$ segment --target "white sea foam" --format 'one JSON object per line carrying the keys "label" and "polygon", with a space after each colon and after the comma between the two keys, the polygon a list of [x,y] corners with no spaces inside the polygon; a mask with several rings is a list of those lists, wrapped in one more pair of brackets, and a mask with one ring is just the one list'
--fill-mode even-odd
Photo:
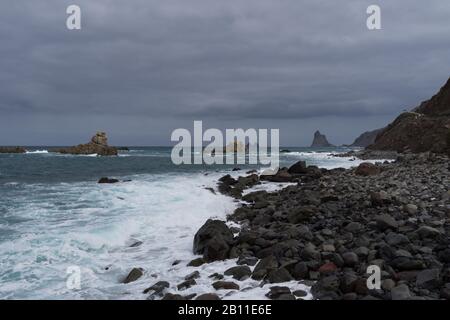
{"label": "white sea foam", "polygon": [[[100,185],[93,183],[68,184],[51,187],[40,185],[30,186],[30,192],[43,192],[47,188],[46,196],[36,200],[25,198],[16,200],[23,204],[10,213],[29,220],[18,225],[19,230],[15,230],[20,236],[14,240],[14,247],[7,242],[0,243],[0,258],[3,270],[11,270],[1,278],[0,298],[76,298],[116,299],[125,298],[145,298],[139,286],[149,286],[155,279],[150,275],[155,274],[174,285],[185,275],[169,271],[174,260],[181,258],[183,266],[194,257],[192,250],[192,239],[199,227],[209,218],[214,216],[224,219],[226,214],[232,212],[237,205],[230,198],[212,193],[203,187],[213,185],[218,177],[197,175],[133,176],[133,181],[114,185]],[[72,291],[65,288],[66,268],[74,265],[82,268],[82,290]],[[120,284],[120,280],[134,267],[142,267],[147,271],[140,281],[128,285]],[[135,239],[144,242],[141,246],[134,248],[128,247]]]}
{"label": "white sea foam", "polygon": [[47,154],[49,153],[48,150],[38,150],[28,151],[27,149],[26,154]]}
{"label": "white sea foam", "polygon": [[288,152],[284,154],[291,160],[297,159],[301,159],[306,161],[308,165],[316,165],[322,168],[330,169],[337,168],[344,168],[348,169],[357,166],[363,162],[370,162],[374,163],[376,162],[393,161],[385,159],[379,160],[362,160],[355,157],[339,157],[333,156],[339,152],[332,153],[328,152]]}

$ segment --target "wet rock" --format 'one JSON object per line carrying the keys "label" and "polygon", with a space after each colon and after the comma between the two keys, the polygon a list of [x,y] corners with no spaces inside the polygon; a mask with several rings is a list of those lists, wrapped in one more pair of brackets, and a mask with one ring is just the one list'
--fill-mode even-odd
{"label": "wet rock", "polygon": [[212,286],[217,290],[239,290],[239,285],[233,282],[227,281],[217,281],[212,284]]}
{"label": "wet rock", "polygon": [[277,299],[282,295],[287,294],[291,294],[291,290],[287,287],[283,286],[272,286],[274,287],[270,287],[270,291],[265,295],[270,299],[274,299],[273,300]]}
{"label": "wet rock", "polygon": [[138,247],[142,245],[144,243],[141,241],[137,241],[130,245],[131,249],[132,248]]}
{"label": "wet rock", "polygon": [[231,244],[233,243],[233,234],[226,224],[223,221],[210,219],[198,230],[194,238],[194,254],[203,254],[203,258],[208,262],[219,260],[224,260],[228,258]]}
{"label": "wet rock", "polygon": [[158,281],[150,287],[144,290],[143,293],[145,294],[151,291],[154,291],[155,294],[159,294],[163,292],[166,289],[170,287],[170,286],[169,282],[165,281]]}
{"label": "wet rock", "polygon": [[222,280],[224,277],[225,276],[219,273],[214,273],[212,274],[208,277],[216,280]]}
{"label": "wet rock", "polygon": [[208,293],[200,295],[194,300],[221,300],[219,296],[213,293]]}
{"label": "wet rock", "polygon": [[181,291],[189,288],[197,284],[195,280],[193,279],[189,279],[177,285],[177,289]]}
{"label": "wet rock", "polygon": [[271,283],[278,283],[287,282],[295,279],[293,279],[293,278],[287,269],[283,268],[279,268],[279,269],[271,271],[268,274],[268,281]]}
{"label": "wet rock", "polygon": [[288,171],[291,174],[306,174],[307,172],[307,166],[305,161],[298,161],[289,168]]}
{"label": "wet rock", "polygon": [[299,297],[305,297],[309,294],[306,291],[302,290],[298,289],[300,290],[296,290],[292,292],[294,296]]}
{"label": "wet rock", "polygon": [[247,266],[238,266],[230,268],[224,272],[225,275],[230,276],[237,280],[244,280],[247,278],[249,278],[252,273],[249,267]]}
{"label": "wet rock", "polygon": [[120,181],[117,179],[111,179],[107,177],[103,177],[99,179],[98,183],[101,184],[112,184],[117,183]]}
{"label": "wet rock", "polygon": [[163,300],[187,300],[184,297],[178,294],[166,293],[162,299]]}
{"label": "wet rock", "polygon": [[195,271],[191,273],[185,277],[185,280],[189,280],[196,279],[200,277],[200,275],[199,271]]}
{"label": "wet rock", "polygon": [[239,265],[243,265],[254,266],[258,262],[258,258],[254,257],[240,256],[238,259],[237,264]]}
{"label": "wet rock", "polygon": [[296,300],[296,297],[292,294],[283,294],[279,296],[276,300]]}
{"label": "wet rock", "polygon": [[135,281],[139,279],[139,278],[143,276],[143,271],[145,271],[141,268],[133,268],[129,273],[125,279],[123,281],[124,284],[130,283]]}
{"label": "wet rock", "polygon": [[206,263],[206,261],[202,258],[198,258],[191,260],[187,265],[187,266],[198,267]]}

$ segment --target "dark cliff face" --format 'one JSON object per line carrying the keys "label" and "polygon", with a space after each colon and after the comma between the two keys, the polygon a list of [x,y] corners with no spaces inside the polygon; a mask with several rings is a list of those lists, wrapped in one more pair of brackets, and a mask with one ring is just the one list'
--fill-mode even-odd
{"label": "dark cliff face", "polygon": [[374,143],[378,134],[384,130],[384,128],[365,132],[355,139],[355,141],[349,146],[354,147],[361,147],[365,148],[370,145]]}
{"label": "dark cliff face", "polygon": [[330,144],[327,139],[325,135],[321,134],[320,131],[316,131],[314,135],[314,137],[311,147],[332,147],[335,145]]}
{"label": "dark cliff face", "polygon": [[450,148],[447,140],[450,133],[450,80],[441,88],[439,92],[429,100],[425,101],[418,107],[409,112],[402,113],[378,135],[374,143],[367,148],[374,150],[393,150],[399,152],[412,152],[414,153],[432,151],[438,153],[448,153]]}

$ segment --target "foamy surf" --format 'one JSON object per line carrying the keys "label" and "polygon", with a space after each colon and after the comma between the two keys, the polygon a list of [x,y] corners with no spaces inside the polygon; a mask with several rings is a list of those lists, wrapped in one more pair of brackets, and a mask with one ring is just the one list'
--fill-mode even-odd
{"label": "foamy surf", "polygon": [[[184,265],[195,257],[192,252],[192,239],[199,227],[210,217],[225,219],[226,214],[232,212],[237,205],[230,198],[205,190],[203,186],[213,186],[218,177],[197,175],[132,176],[133,181],[116,185],[98,185],[94,183],[81,183],[74,185],[58,185],[48,189],[45,197],[39,201],[24,198],[21,206],[15,210],[16,215],[30,221],[22,223],[13,247],[7,242],[0,243],[0,254],[3,270],[14,271],[3,275],[0,290],[0,298],[79,299],[145,299],[139,287],[153,284],[155,274],[176,285],[179,275],[170,271],[175,258],[182,260]],[[82,290],[70,290],[66,288],[67,268],[71,266],[79,266],[82,272]],[[126,285],[120,283],[132,267],[143,267],[146,271],[144,277],[134,284]],[[35,185],[29,187],[31,192],[41,193],[46,186]],[[142,241],[142,245],[135,248],[128,247],[134,240]]]}

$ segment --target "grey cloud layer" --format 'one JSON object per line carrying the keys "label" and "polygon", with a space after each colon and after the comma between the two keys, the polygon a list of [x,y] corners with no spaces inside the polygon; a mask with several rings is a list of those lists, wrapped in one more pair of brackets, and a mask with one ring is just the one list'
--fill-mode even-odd
{"label": "grey cloud layer", "polygon": [[[365,28],[365,9],[374,1],[276,0],[215,1],[205,0],[124,1],[114,0],[94,1],[82,0],[74,1],[82,7],[82,31],[73,33],[65,29],[65,8],[74,2],[55,0],[33,1],[17,0],[0,4],[0,135],[23,127],[26,123],[14,123],[19,119],[38,119],[44,123],[36,127],[30,123],[23,133],[47,139],[40,128],[47,123],[59,130],[72,118],[100,119],[103,114],[109,122],[87,120],[89,130],[102,126],[114,132],[125,144],[139,136],[137,128],[147,127],[164,144],[165,129],[192,119],[207,119],[216,124],[235,121],[244,126],[259,118],[261,126],[273,123],[272,119],[279,119],[278,124],[283,126],[283,120],[313,121],[320,127],[322,119],[331,133],[349,132],[341,138],[349,140],[357,133],[341,128],[351,121],[362,122],[367,129],[373,129],[403,109],[413,107],[436,91],[450,75],[450,3],[446,1],[376,1],[382,8],[383,30],[371,32]],[[293,144],[301,134],[308,135],[307,129],[297,128],[292,132],[285,132],[286,143]],[[342,117],[342,124],[335,122],[330,127],[326,121],[331,117]],[[12,143],[2,136],[0,144]],[[123,121],[124,116],[139,124]],[[59,121],[55,123],[52,117],[58,117]],[[156,117],[159,125],[154,127]]]}

